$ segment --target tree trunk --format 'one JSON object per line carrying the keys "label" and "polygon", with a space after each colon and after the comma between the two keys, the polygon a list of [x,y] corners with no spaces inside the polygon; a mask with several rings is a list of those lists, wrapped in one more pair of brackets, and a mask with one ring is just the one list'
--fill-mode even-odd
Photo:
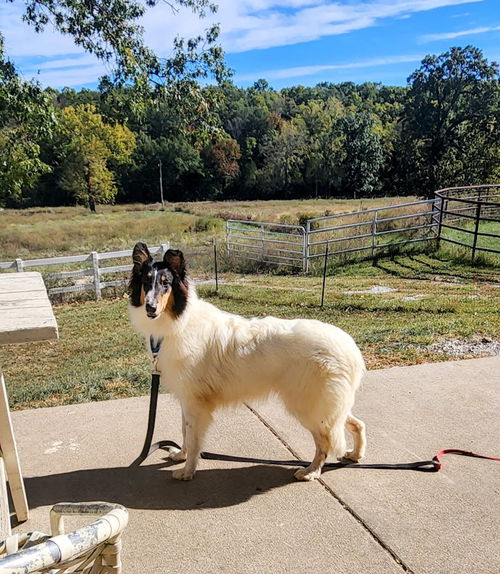
{"label": "tree trunk", "polygon": [[89,165],[86,166],[85,175],[87,187],[88,201],[88,206],[91,212],[96,213],[96,206],[94,198],[92,193],[92,189],[90,173],[90,169]]}

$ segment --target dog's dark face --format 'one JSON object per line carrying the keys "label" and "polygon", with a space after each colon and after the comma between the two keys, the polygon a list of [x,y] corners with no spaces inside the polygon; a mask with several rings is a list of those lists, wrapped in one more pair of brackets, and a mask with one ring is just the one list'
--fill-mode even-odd
{"label": "dog's dark face", "polygon": [[183,312],[187,304],[188,290],[184,257],[180,250],[167,250],[162,261],[154,262],[146,244],[139,241],[135,246],[133,252],[133,267],[131,279],[129,285],[129,291],[131,304],[136,307],[144,305],[148,317],[155,320],[163,313],[168,313],[175,318]]}

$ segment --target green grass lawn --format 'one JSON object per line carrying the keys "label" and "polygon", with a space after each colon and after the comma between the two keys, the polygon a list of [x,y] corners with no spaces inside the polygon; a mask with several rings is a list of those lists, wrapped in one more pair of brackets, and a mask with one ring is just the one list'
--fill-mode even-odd
{"label": "green grass lawn", "polygon": [[[477,248],[476,255],[476,259],[492,262],[500,266],[500,222],[488,221],[481,221],[478,229],[478,233],[491,234],[489,235],[478,235],[476,246]],[[472,255],[472,248],[474,237],[473,232],[475,228],[474,222],[460,225],[464,230],[443,228],[443,237],[466,245],[470,247],[462,247],[448,243],[443,240],[443,246],[448,246],[448,249],[453,251],[462,257],[470,260]],[[481,249],[492,250],[498,253],[491,253],[487,251],[481,251]],[[496,237],[489,236],[496,235]]]}
{"label": "green grass lawn", "polygon": [[[449,359],[450,355],[426,349],[428,345],[448,338],[471,341],[484,338],[500,340],[500,269],[490,266],[469,266],[450,257],[422,254],[382,259],[373,264],[365,262],[339,267],[328,278],[324,308],[319,307],[322,278],[316,276],[266,274],[224,274],[218,294],[209,286],[200,286],[199,294],[223,309],[249,317],[271,315],[287,318],[297,317],[314,318],[335,324],[349,332],[360,345],[369,369]],[[53,306],[60,329],[60,339],[54,342],[0,347],[0,363],[4,371],[11,404],[14,409],[57,405],[140,395],[148,392],[150,376],[147,357],[142,339],[133,332],[128,319],[126,297],[98,301],[89,301]],[[375,294],[370,292],[374,286],[390,287],[392,291]]]}

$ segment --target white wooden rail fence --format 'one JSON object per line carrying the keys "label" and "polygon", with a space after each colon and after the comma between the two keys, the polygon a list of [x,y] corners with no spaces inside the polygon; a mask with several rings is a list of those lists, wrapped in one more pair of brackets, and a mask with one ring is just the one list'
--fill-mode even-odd
{"label": "white wooden rail fence", "polygon": [[[103,288],[122,286],[126,284],[123,274],[129,273],[132,267],[132,263],[108,266],[101,266],[101,262],[110,260],[128,258],[131,262],[132,250],[119,251],[103,253],[93,252],[89,254],[38,259],[26,260],[18,258],[13,261],[5,262],[0,262],[0,272],[5,271],[23,272],[27,268],[38,268],[53,265],[61,266],[66,265],[76,265],[83,266],[83,269],[70,270],[49,274],[44,274],[45,279],[49,286],[48,291],[49,296],[60,294],[87,291],[93,291],[97,300],[101,298]],[[153,247],[148,247],[152,255],[163,255],[170,245],[166,243]],[[73,280],[74,284],[60,287],[50,287],[51,282],[60,280]],[[103,281],[102,276],[122,273],[122,278],[118,280]]]}

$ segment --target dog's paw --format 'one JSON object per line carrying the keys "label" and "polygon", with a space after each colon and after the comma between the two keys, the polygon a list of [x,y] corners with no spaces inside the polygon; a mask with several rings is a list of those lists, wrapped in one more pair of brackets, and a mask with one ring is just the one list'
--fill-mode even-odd
{"label": "dog's paw", "polygon": [[319,470],[312,470],[308,468],[301,468],[296,471],[294,475],[295,479],[302,481],[311,481],[320,477],[321,471]]}
{"label": "dog's paw", "polygon": [[192,472],[186,471],[185,466],[184,468],[178,469],[172,472],[172,474],[173,478],[177,480],[188,481],[192,480],[194,476],[194,471]]}
{"label": "dog's paw", "polygon": [[185,461],[187,457],[186,451],[182,449],[179,449],[175,447],[170,447],[168,451],[167,452],[168,459],[172,461],[179,462]]}
{"label": "dog's paw", "polygon": [[350,463],[355,462],[355,463],[361,460],[362,456],[358,453],[353,450],[348,450],[342,457],[338,459],[339,461],[344,462]]}

